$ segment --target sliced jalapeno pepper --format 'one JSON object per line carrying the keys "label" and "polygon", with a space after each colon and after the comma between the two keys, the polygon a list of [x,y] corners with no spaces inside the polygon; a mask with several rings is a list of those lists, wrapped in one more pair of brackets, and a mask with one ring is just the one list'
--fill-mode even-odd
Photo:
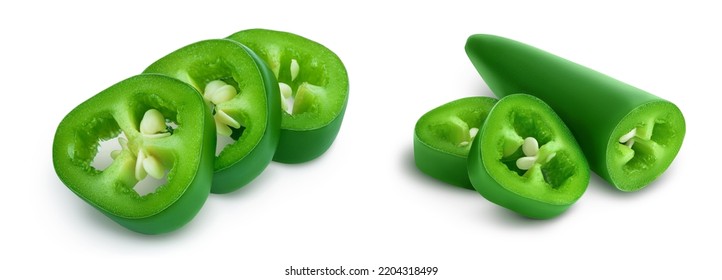
{"label": "sliced jalapeno pepper", "polygon": [[278,142],[280,122],[280,101],[278,84],[273,74],[257,56],[245,46],[231,40],[219,39],[198,42],[184,47],[171,53],[155,62],[146,69],[144,73],[159,73],[171,76],[190,84],[200,92],[208,105],[212,109],[216,130],[220,137],[230,137],[237,141],[225,147],[216,157],[214,167],[215,172],[211,192],[216,193],[227,193],[242,187],[260,174],[271,161]]}
{"label": "sliced jalapeno pepper", "polygon": [[456,186],[474,189],[469,179],[467,168],[467,158],[471,144],[488,113],[497,100],[489,97],[467,97],[447,103],[432,110],[423,115],[416,123],[414,137],[414,157],[416,165],[421,171],[433,177]]}
{"label": "sliced jalapeno pepper", "polygon": [[545,219],[555,217],[565,211],[585,193],[590,177],[588,164],[582,152],[571,133],[561,120],[550,107],[536,97],[524,94],[514,94],[500,99],[490,111],[471,147],[468,158],[468,170],[470,179],[475,189],[488,200],[499,205],[531,218]]}
{"label": "sliced jalapeno pepper", "polygon": [[349,84],[346,69],[336,54],[321,44],[291,33],[269,30],[253,29],[238,32],[228,37],[249,47],[267,63],[278,80],[282,97],[282,116],[280,141],[273,161],[287,163],[297,163],[309,161],[322,155],[331,145],[339,132],[348,99]]}
{"label": "sliced jalapeno pepper", "polygon": [[685,133],[685,120],[679,108],[670,102],[590,69],[530,46],[508,39],[496,36],[479,34],[470,36],[466,44],[466,51],[473,64],[495,94],[499,97],[518,92],[524,92],[538,97],[550,105],[567,124],[581,145],[593,171],[622,191],[634,191],[643,188],[663,173],[671,163],[680,149]]}
{"label": "sliced jalapeno pepper", "polygon": [[[92,97],[75,108],[60,122],[55,135],[53,146],[53,161],[56,172],[64,184],[78,196],[118,223],[134,231],[149,234],[168,232],[180,227],[192,219],[204,203],[209,194],[213,170],[213,151],[215,139],[210,113],[194,89],[181,81],[160,75],[139,75],[120,82]],[[99,142],[117,137],[122,132],[126,138],[118,138],[123,149],[112,152],[113,162],[103,170],[98,170],[91,165],[98,152]],[[152,193],[141,196],[132,189],[146,174],[160,179],[167,173],[167,182],[159,187]],[[168,128],[166,121],[175,123],[178,127]]]}

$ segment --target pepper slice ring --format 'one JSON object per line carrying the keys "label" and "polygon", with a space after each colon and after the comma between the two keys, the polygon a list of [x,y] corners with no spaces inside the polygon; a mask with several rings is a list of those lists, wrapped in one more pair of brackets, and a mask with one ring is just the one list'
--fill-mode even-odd
{"label": "pepper slice ring", "polygon": [[[82,199],[122,226],[141,233],[154,234],[172,231],[189,222],[201,208],[209,194],[212,174],[214,135],[209,112],[195,90],[186,84],[166,76],[145,74],[129,78],[112,86],[77,106],[58,125],[53,144],[53,162],[57,175],[67,187]],[[142,196],[134,191],[133,187],[138,181],[138,162],[145,163],[135,155],[152,155],[168,168],[167,181],[152,193]],[[178,125],[168,137],[145,137],[142,132],[148,132],[141,124],[145,114],[151,110],[155,110]],[[117,137],[122,131],[128,139],[122,142],[123,150],[115,154],[113,162],[106,169],[98,170],[91,165],[98,151],[99,142]],[[149,170],[157,170],[159,163],[148,162]]]}

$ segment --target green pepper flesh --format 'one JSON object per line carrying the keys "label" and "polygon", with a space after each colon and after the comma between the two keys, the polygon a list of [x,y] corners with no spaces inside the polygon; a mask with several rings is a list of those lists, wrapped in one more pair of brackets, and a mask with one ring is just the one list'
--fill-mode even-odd
{"label": "green pepper flesh", "polygon": [[[348,100],[349,85],[347,72],[344,65],[337,55],[323,45],[303,37],[291,33],[261,29],[251,29],[238,32],[228,37],[249,47],[266,62],[279,82],[289,86],[296,103],[291,114],[282,109],[281,132],[278,148],[272,160],[285,163],[299,163],[309,161],[322,155],[333,143],[340,129]],[[292,71],[295,62],[299,68],[297,72]]]}
{"label": "green pepper flesh", "polygon": [[[203,205],[210,191],[215,134],[211,125],[212,120],[203,102],[194,89],[178,80],[159,75],[139,75],[117,83],[76,107],[61,121],[56,132],[53,145],[53,161],[56,172],[63,183],[78,196],[118,223],[134,231],[149,234],[157,234],[175,230],[190,221]],[[159,187],[152,193],[141,196],[132,189],[137,182],[133,173],[138,149],[160,157],[170,169],[167,174],[167,182]],[[157,109],[168,119],[178,125],[168,137],[153,139],[142,136],[139,130],[140,120],[148,109]],[[117,137],[122,131],[128,139],[128,149],[123,149],[111,164],[102,171],[90,166],[98,152],[99,142]]]}
{"label": "green pepper flesh", "polygon": [[432,110],[423,115],[416,123],[414,137],[414,157],[417,168],[430,176],[453,185],[469,189],[474,189],[469,179],[467,168],[467,158],[473,138],[470,133],[472,129],[480,127],[496,100],[489,97],[467,97],[447,103]]}
{"label": "green pepper flesh", "polygon": [[[589,181],[589,167],[577,143],[569,130],[549,106],[537,98],[524,94],[513,94],[499,100],[489,113],[471,147],[468,158],[468,175],[475,189],[488,200],[530,218],[547,219],[560,215],[579,199],[586,189]],[[539,142],[537,161],[527,170],[521,170],[515,162],[523,156],[522,145],[526,137],[534,137]]]}
{"label": "green pepper flesh", "polygon": [[279,136],[280,118],[280,101],[278,84],[269,68],[248,48],[232,40],[218,39],[198,42],[184,47],[173,52],[153,63],[143,72],[148,73],[160,73],[174,77],[194,86],[200,93],[213,81],[222,81],[234,87],[238,94],[230,100],[215,106],[215,111],[222,110],[240,124],[241,128],[234,131],[235,142],[225,147],[215,159],[214,168],[215,172],[212,189],[212,193],[227,193],[237,190],[257,177],[269,164],[276,150]]}

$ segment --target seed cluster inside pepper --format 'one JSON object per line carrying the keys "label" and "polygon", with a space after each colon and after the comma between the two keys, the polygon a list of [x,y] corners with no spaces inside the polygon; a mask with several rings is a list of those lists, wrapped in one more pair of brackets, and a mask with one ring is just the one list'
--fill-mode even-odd
{"label": "seed cluster inside pepper", "polygon": [[[299,74],[300,68],[298,61],[295,59],[291,59],[289,68],[290,80],[282,79],[279,75],[279,69],[275,69],[274,73],[279,81],[279,85],[282,101],[281,105],[283,110],[290,115],[301,114],[316,109],[319,104],[320,99],[324,99],[325,90],[323,87],[311,84],[307,82],[302,82],[299,84],[296,80]],[[296,85],[296,89],[294,90],[291,85]]]}
{"label": "seed cluster inside pepper", "polygon": [[[135,175],[137,180],[143,180],[148,173],[154,178],[159,179],[163,177],[166,169],[156,155],[150,154],[146,152],[142,144],[138,146],[138,152],[136,160]],[[165,119],[159,111],[155,109],[151,109],[146,111],[140,124],[140,131],[143,138],[161,138],[168,137],[172,134],[165,125]],[[118,138],[122,145],[120,146],[127,150],[127,142],[124,146],[125,138]]]}
{"label": "seed cluster inside pepper", "polygon": [[674,131],[672,127],[661,120],[655,120],[653,119],[640,124],[619,138],[619,146],[617,146],[618,153],[621,154],[619,160],[624,163],[623,170],[628,173],[632,173],[644,170],[652,167],[659,157],[665,153],[665,147],[673,137]]}
{"label": "seed cluster inside pepper", "polygon": [[442,123],[438,124],[431,128],[434,134],[439,138],[448,141],[451,145],[456,146],[462,148],[468,146],[470,141],[471,132],[469,128],[467,123],[462,120],[458,117],[450,117],[447,122]]}
{"label": "seed cluster inside pepper", "polygon": [[563,167],[566,161],[562,153],[559,159],[554,160],[562,145],[554,141],[553,133],[549,131],[547,125],[542,121],[540,117],[531,112],[526,112],[521,109],[512,112],[509,118],[512,121],[510,126],[499,132],[502,136],[503,142],[499,148],[502,150],[502,156],[500,160],[511,170],[521,176],[542,178],[546,182],[553,188],[560,186],[570,175],[571,169]]}
{"label": "seed cluster inside pepper", "polygon": [[[290,116],[297,116],[306,113],[317,114],[321,114],[322,107],[328,100],[327,91],[325,87],[328,80],[322,65],[318,64],[318,58],[312,57],[305,57],[297,52],[288,50],[284,51],[278,48],[269,47],[258,52],[268,64],[271,70],[278,81],[281,100],[281,106],[284,112]],[[259,47],[249,44],[251,48],[258,49]]]}
{"label": "seed cluster inside pepper", "polygon": [[[149,175],[156,179],[160,179],[164,177],[167,171],[174,160],[172,154],[148,151],[153,149],[151,145],[144,144],[148,141],[154,141],[151,139],[159,139],[171,136],[173,128],[167,125],[166,119],[161,112],[156,109],[149,109],[144,114],[138,126],[139,128],[139,137],[134,138],[130,146],[127,138],[120,136],[116,138],[120,146],[121,150],[114,150],[110,152],[110,156],[113,161],[117,160],[124,152],[134,156],[135,161],[134,166],[124,166],[129,169],[133,167],[133,172],[134,176],[137,181],[142,181]],[[133,188],[141,196],[149,194]],[[97,160],[101,155],[95,155],[93,162]]]}
{"label": "seed cluster inside pepper", "polygon": [[222,106],[222,104],[226,103],[233,99],[237,94],[236,89],[232,86],[227,84],[221,80],[215,80],[206,84],[203,96],[213,113],[216,127],[217,133],[224,136],[231,136],[232,132],[231,128],[237,129],[241,128],[241,124],[225,112]]}
{"label": "seed cluster inside pepper", "polygon": [[442,139],[445,139],[457,147],[468,149],[473,138],[478,134],[478,127],[471,127],[468,123],[457,116],[452,116],[447,121],[436,125],[435,127],[431,128],[437,136]]}

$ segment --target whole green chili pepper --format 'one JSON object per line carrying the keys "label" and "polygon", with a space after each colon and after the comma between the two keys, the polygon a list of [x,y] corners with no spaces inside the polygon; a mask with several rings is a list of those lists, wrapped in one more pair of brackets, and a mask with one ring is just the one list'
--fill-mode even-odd
{"label": "whole green chili pepper", "polygon": [[422,172],[447,183],[473,190],[467,171],[467,158],[471,144],[489,111],[497,100],[489,97],[467,97],[444,104],[424,114],[416,123],[414,134],[414,157],[416,165]]}
{"label": "whole green chili pepper", "polygon": [[[144,74],[127,79],[112,86],[77,106],[58,125],[53,144],[53,163],[57,174],[63,183],[78,196],[119,224],[137,232],[152,234],[168,232],[178,228],[190,221],[205,202],[209,194],[213,170],[213,154],[215,135],[210,114],[202,99],[192,87],[178,80],[160,75]],[[98,152],[99,142],[118,137],[122,149],[110,153],[114,160],[106,169],[100,171],[91,165]],[[133,188],[137,182],[149,175],[158,179],[164,177],[167,171],[167,182],[151,193],[141,197]],[[174,122],[178,127],[171,127],[167,122]],[[126,138],[119,138],[121,131]]]}
{"label": "whole green chili pepper", "polygon": [[249,47],[267,63],[279,82],[282,109],[280,140],[273,161],[287,163],[297,163],[309,161],[322,155],[331,145],[339,132],[348,100],[349,84],[347,72],[344,65],[337,55],[321,44],[295,34],[279,31],[259,29],[251,29],[238,32],[228,37]]}
{"label": "whole green chili pepper", "polygon": [[593,171],[622,191],[633,191],[641,189],[662,174],[675,158],[682,144],[685,133],[685,120],[679,108],[670,102],[590,69],[533,47],[505,38],[491,35],[480,34],[469,36],[465,49],[473,64],[494,93],[500,97],[519,92],[524,92],[538,97],[550,105],[569,127],[584,151]]}
{"label": "whole green chili pepper", "polygon": [[215,171],[211,193],[227,193],[240,188],[258,176],[269,164],[276,150],[280,131],[280,101],[278,84],[272,72],[250,49],[234,41],[222,39],[202,41],[186,46],[171,53],[151,64],[144,73],[159,73],[171,76],[190,84],[200,92],[213,112],[216,130],[220,137],[230,137],[237,141],[225,147],[216,157],[214,167]]}
{"label": "whole green chili pepper", "polygon": [[530,218],[545,219],[554,217],[566,211],[586,190],[589,180],[589,168],[582,152],[571,133],[561,120],[550,107],[536,97],[524,94],[513,94],[500,99],[490,111],[472,144],[468,157],[468,175],[475,189],[488,200]]}

